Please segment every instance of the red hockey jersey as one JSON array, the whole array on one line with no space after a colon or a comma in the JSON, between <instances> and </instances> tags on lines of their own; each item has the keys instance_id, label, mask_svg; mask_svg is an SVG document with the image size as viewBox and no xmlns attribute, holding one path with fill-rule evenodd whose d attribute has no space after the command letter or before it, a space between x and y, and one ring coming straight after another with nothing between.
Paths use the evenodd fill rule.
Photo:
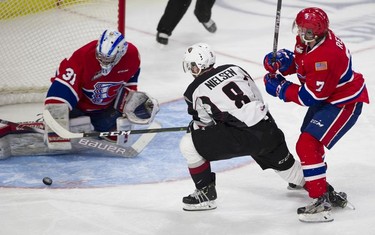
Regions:
<instances>
[{"instance_id":1,"label":"red hockey jersey","mask_svg":"<svg viewBox=\"0 0 375 235\"><path fill-rule=\"evenodd\" d=\"M368 95L363 75L352 70L352 59L349 51L341 40L329 29L328 35L310 50L305 45L301 44L298 35L295 50L295 67L288 70L284 75L296 72L301 85L293 84L287 88L286 93L285 100L294 102L304 106L311 106L322 101L324 101L335 105L340 106L355 102L364 102L369 103Z\"/></svg>"},{"instance_id":2,"label":"red hockey jersey","mask_svg":"<svg viewBox=\"0 0 375 235\"><path fill-rule=\"evenodd\" d=\"M68 103L70 110L76 107L85 112L95 111L105 109L112 105L118 93L123 86L133 90L137 90L138 75L140 71L140 57L137 48L132 44L128 42L128 48L126 53L107 76L101 76L101 67L95 56L95 50L97 43L97 39L87 44L75 51L69 59L64 59L60 65L56 76L51 78L52 84L49 89L45 100L45 104L56 103Z\"/></svg>"}]
</instances>

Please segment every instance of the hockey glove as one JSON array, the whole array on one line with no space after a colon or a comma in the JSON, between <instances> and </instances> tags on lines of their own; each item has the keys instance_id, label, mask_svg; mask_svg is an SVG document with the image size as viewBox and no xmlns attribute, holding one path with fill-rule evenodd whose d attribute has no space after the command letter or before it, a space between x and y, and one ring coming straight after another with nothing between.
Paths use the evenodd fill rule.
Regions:
<instances>
[{"instance_id":1,"label":"hockey glove","mask_svg":"<svg viewBox=\"0 0 375 235\"><path fill-rule=\"evenodd\" d=\"M124 112L125 116L129 119L129 121L135 124L150 124L154 119L159 110L159 105L158 101L147 94L148 93L137 91L130 91L126 98L126 102L124 108Z\"/></svg>"},{"instance_id":2,"label":"hockey glove","mask_svg":"<svg viewBox=\"0 0 375 235\"><path fill-rule=\"evenodd\" d=\"M278 74L273 74L269 73L264 76L264 81L267 93L275 97L279 97L281 99L285 101L285 93L288 86L293 83L286 80L282 75Z\"/></svg>"},{"instance_id":3,"label":"hockey glove","mask_svg":"<svg viewBox=\"0 0 375 235\"><path fill-rule=\"evenodd\" d=\"M281 49L276 53L276 57L274 62L273 59L273 54L272 52L267 54L264 58L263 63L264 67L268 72L272 73L276 73L277 70L282 73L286 71L290 66L294 64L294 53L286 49Z\"/></svg>"}]
</instances>

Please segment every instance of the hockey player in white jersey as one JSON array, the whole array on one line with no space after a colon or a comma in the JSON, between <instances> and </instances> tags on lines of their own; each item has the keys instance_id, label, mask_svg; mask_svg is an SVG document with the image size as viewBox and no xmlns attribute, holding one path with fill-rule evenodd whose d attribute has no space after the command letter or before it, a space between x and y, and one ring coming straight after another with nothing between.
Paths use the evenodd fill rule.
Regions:
<instances>
[{"instance_id":1,"label":"hockey player in white jersey","mask_svg":"<svg viewBox=\"0 0 375 235\"><path fill-rule=\"evenodd\" d=\"M184 71L192 74L195 78L185 91L184 95L188 108L188 112L193 119L190 125L190 131L183 136L180 143L180 149L187 162L188 168L196 188L195 192L183 198L183 209L188 211L216 209L215 200L217 196L215 185L215 173L211 171L210 162L248 155L252 157L259 165L264 170L269 168L275 170L286 182L301 186L305 183L300 164L289 151L283 133L277 126L262 98L261 94L251 77L247 72L238 66L230 64L214 67L216 56L207 44L199 43L187 48L183 61Z\"/></svg>"}]
</instances>

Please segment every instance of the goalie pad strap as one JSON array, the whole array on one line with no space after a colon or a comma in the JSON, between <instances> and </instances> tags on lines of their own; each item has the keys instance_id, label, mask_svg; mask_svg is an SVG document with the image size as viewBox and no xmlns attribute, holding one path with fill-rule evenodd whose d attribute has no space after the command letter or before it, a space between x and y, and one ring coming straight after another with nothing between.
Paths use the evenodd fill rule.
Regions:
<instances>
[{"instance_id":1,"label":"goalie pad strap","mask_svg":"<svg viewBox=\"0 0 375 235\"><path fill-rule=\"evenodd\" d=\"M11 131L11 127L7 125L0 127L0 160L5 159L11 156L11 150L9 140L7 134L9 134Z\"/></svg>"}]
</instances>

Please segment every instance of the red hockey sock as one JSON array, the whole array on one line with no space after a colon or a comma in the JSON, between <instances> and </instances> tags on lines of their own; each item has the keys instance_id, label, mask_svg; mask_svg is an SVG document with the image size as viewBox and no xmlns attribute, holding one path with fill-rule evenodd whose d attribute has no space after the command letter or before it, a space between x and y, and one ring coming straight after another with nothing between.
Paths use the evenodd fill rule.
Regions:
<instances>
[{"instance_id":1,"label":"red hockey sock","mask_svg":"<svg viewBox=\"0 0 375 235\"><path fill-rule=\"evenodd\" d=\"M317 198L324 194L327 190L326 177L326 166L323 159L324 155L324 145L308 133L302 133L299 138L296 145L296 150L301 162L304 176L306 182L305 187L308 192L311 198Z\"/></svg>"}]
</instances>

